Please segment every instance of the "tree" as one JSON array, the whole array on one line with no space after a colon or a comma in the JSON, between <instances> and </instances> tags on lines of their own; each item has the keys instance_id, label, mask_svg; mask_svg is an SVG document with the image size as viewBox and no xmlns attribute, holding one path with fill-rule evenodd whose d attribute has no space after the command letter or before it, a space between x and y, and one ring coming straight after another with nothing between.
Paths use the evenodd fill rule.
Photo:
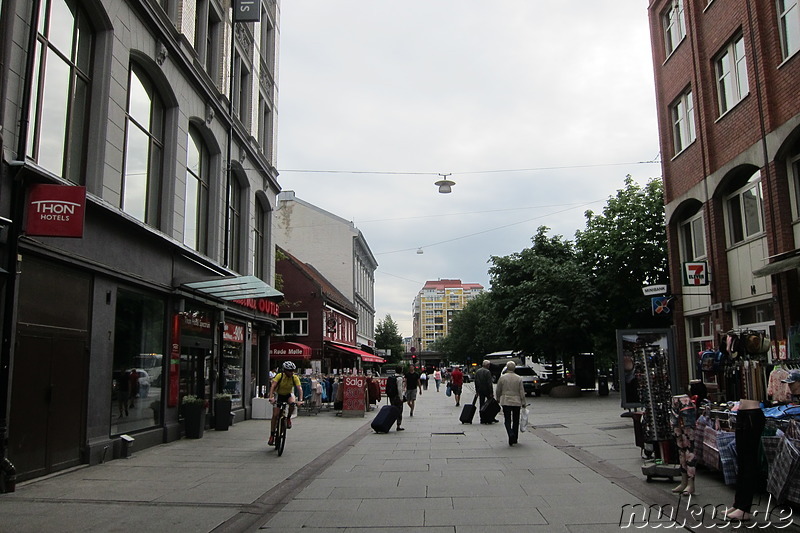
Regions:
<instances>
[{"instance_id":1,"label":"tree","mask_svg":"<svg viewBox=\"0 0 800 533\"><path fill-rule=\"evenodd\" d=\"M596 355L612 356L616 350L616 329L647 327L669 327L671 321L652 316L649 299L642 294L642 285L668 283L667 244L662 181L657 178L651 179L643 188L636 184L631 177L627 175L624 188L617 191L616 196L609 199L601 215L586 211L586 230L576 232L577 257L598 295L592 303L593 316L593 340Z\"/></svg>"},{"instance_id":2,"label":"tree","mask_svg":"<svg viewBox=\"0 0 800 533\"><path fill-rule=\"evenodd\" d=\"M491 257L490 278L492 300L513 348L537 358L543 356L554 364L559 360L565 361L568 355L585 351L588 346L588 329L592 312L594 294L584 271L578 262L573 245L559 236L547 237L548 227L540 227L536 235L532 238L533 246L505 257Z\"/></svg>"},{"instance_id":3,"label":"tree","mask_svg":"<svg viewBox=\"0 0 800 533\"><path fill-rule=\"evenodd\" d=\"M398 363L402 358L403 354L405 350L402 337L399 332L398 324L392 318L390 314L387 314L384 319L377 322L375 332L376 349L390 350L391 355L387 357L387 361Z\"/></svg>"},{"instance_id":4,"label":"tree","mask_svg":"<svg viewBox=\"0 0 800 533\"><path fill-rule=\"evenodd\" d=\"M503 333L502 322L494 306L489 293L482 293L466 304L462 310L455 314L449 327L447 336L436 341L432 349L440 354L449 361L463 363L469 361L479 363L485 354L507 348L508 344Z\"/></svg>"}]
</instances>

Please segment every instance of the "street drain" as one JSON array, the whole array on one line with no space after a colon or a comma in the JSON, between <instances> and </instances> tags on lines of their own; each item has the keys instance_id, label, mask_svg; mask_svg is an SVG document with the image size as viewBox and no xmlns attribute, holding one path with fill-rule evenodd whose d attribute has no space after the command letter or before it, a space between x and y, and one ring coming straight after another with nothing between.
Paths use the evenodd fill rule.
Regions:
<instances>
[{"instance_id":1,"label":"street drain","mask_svg":"<svg viewBox=\"0 0 800 533\"><path fill-rule=\"evenodd\" d=\"M565 428L567 427L562 424L536 424L535 427L539 429L544 429L561 428Z\"/></svg>"},{"instance_id":2,"label":"street drain","mask_svg":"<svg viewBox=\"0 0 800 533\"><path fill-rule=\"evenodd\" d=\"M433 436L438 435L443 435L447 436L454 435L465 435L465 433L463 432L435 432L430 434Z\"/></svg>"}]
</instances>

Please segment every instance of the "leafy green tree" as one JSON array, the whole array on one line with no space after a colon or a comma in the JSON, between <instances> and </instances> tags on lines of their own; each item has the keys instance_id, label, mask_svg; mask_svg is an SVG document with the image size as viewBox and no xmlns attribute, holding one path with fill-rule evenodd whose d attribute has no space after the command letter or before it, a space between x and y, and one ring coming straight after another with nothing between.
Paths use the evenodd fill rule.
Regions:
<instances>
[{"instance_id":1,"label":"leafy green tree","mask_svg":"<svg viewBox=\"0 0 800 533\"><path fill-rule=\"evenodd\" d=\"M507 348L508 344L503 333L502 321L497 313L489 293L482 293L465 305L462 310L455 314L449 327L447 336L436 341L432 349L441 354L447 360L454 363L465 363L469 361L479 364L485 354Z\"/></svg>"},{"instance_id":2,"label":"leafy green tree","mask_svg":"<svg viewBox=\"0 0 800 533\"><path fill-rule=\"evenodd\" d=\"M491 256L490 279L492 300L513 348L537 358L544 357L552 363L588 349L589 343L588 330L593 309L594 292L584 271L578 262L573 244L559 236L547 237L548 227L540 227L536 235L532 238L533 246L505 257Z\"/></svg>"},{"instance_id":3,"label":"leafy green tree","mask_svg":"<svg viewBox=\"0 0 800 533\"><path fill-rule=\"evenodd\" d=\"M399 362L402 358L404 351L404 346L402 337L399 332L399 328L396 322L392 318L390 314L387 314L384 319L377 322L375 332L375 336L376 348L380 349L389 350L391 354L387 359L388 362Z\"/></svg>"},{"instance_id":4,"label":"leafy green tree","mask_svg":"<svg viewBox=\"0 0 800 533\"><path fill-rule=\"evenodd\" d=\"M587 230L576 232L577 257L597 294L591 305L593 316L592 334L595 353L598 357L612 360L616 349L616 329L647 327L669 327L672 320L652 316L649 297L644 296L641 289L644 285L668 283L667 244L662 180L653 178L643 188L637 184L627 175L624 188L617 191L616 197L610 197L602 213L585 212Z\"/></svg>"}]
</instances>

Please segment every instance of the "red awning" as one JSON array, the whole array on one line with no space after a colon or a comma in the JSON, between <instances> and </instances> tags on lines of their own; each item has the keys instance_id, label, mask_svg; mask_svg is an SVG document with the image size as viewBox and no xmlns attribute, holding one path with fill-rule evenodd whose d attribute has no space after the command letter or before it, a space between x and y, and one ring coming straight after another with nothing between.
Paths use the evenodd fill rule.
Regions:
<instances>
[{"instance_id":1,"label":"red awning","mask_svg":"<svg viewBox=\"0 0 800 533\"><path fill-rule=\"evenodd\" d=\"M300 343L290 342L278 342L270 345L270 359L311 359L312 349L308 346Z\"/></svg>"},{"instance_id":2,"label":"red awning","mask_svg":"<svg viewBox=\"0 0 800 533\"><path fill-rule=\"evenodd\" d=\"M355 354L359 356L363 362L386 363L385 359L370 353L352 347L334 343L331 343L328 345L335 349Z\"/></svg>"}]
</instances>

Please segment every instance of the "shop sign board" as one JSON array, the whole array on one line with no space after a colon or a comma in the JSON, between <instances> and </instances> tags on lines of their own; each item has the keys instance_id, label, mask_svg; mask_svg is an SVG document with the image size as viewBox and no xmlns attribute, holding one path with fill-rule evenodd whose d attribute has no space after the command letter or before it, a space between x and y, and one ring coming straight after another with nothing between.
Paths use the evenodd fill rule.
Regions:
<instances>
[{"instance_id":1,"label":"shop sign board","mask_svg":"<svg viewBox=\"0 0 800 533\"><path fill-rule=\"evenodd\" d=\"M343 405L342 407L344 416L364 416L365 410L365 403L366 377L355 375L353 376L345 376L343 383L344 388L343 393Z\"/></svg>"},{"instance_id":2,"label":"shop sign board","mask_svg":"<svg viewBox=\"0 0 800 533\"><path fill-rule=\"evenodd\" d=\"M667 293L667 285L663 284L659 285L654 285L646 286L642 288L643 293L645 296L660 295Z\"/></svg>"},{"instance_id":3,"label":"shop sign board","mask_svg":"<svg viewBox=\"0 0 800 533\"><path fill-rule=\"evenodd\" d=\"M224 327L223 340L236 343L244 343L244 326L240 324L232 324L226 322Z\"/></svg>"},{"instance_id":4,"label":"shop sign board","mask_svg":"<svg viewBox=\"0 0 800 533\"><path fill-rule=\"evenodd\" d=\"M181 314L174 314L172 322L172 343L170 348L168 374L169 384L167 402L168 407L177 407L179 398L179 379L180 357Z\"/></svg>"},{"instance_id":5,"label":"shop sign board","mask_svg":"<svg viewBox=\"0 0 800 533\"><path fill-rule=\"evenodd\" d=\"M69 186L49 184L34 184L29 187L25 233L32 236L43 236L81 238L83 235L86 198L86 188L81 186Z\"/></svg>"},{"instance_id":6,"label":"shop sign board","mask_svg":"<svg viewBox=\"0 0 800 533\"><path fill-rule=\"evenodd\" d=\"M234 0L233 5L233 22L260 22L260 0Z\"/></svg>"},{"instance_id":7,"label":"shop sign board","mask_svg":"<svg viewBox=\"0 0 800 533\"><path fill-rule=\"evenodd\" d=\"M683 262L683 282L684 286L705 286L709 284L708 267L708 263L705 261L701 261L697 262Z\"/></svg>"}]
</instances>

